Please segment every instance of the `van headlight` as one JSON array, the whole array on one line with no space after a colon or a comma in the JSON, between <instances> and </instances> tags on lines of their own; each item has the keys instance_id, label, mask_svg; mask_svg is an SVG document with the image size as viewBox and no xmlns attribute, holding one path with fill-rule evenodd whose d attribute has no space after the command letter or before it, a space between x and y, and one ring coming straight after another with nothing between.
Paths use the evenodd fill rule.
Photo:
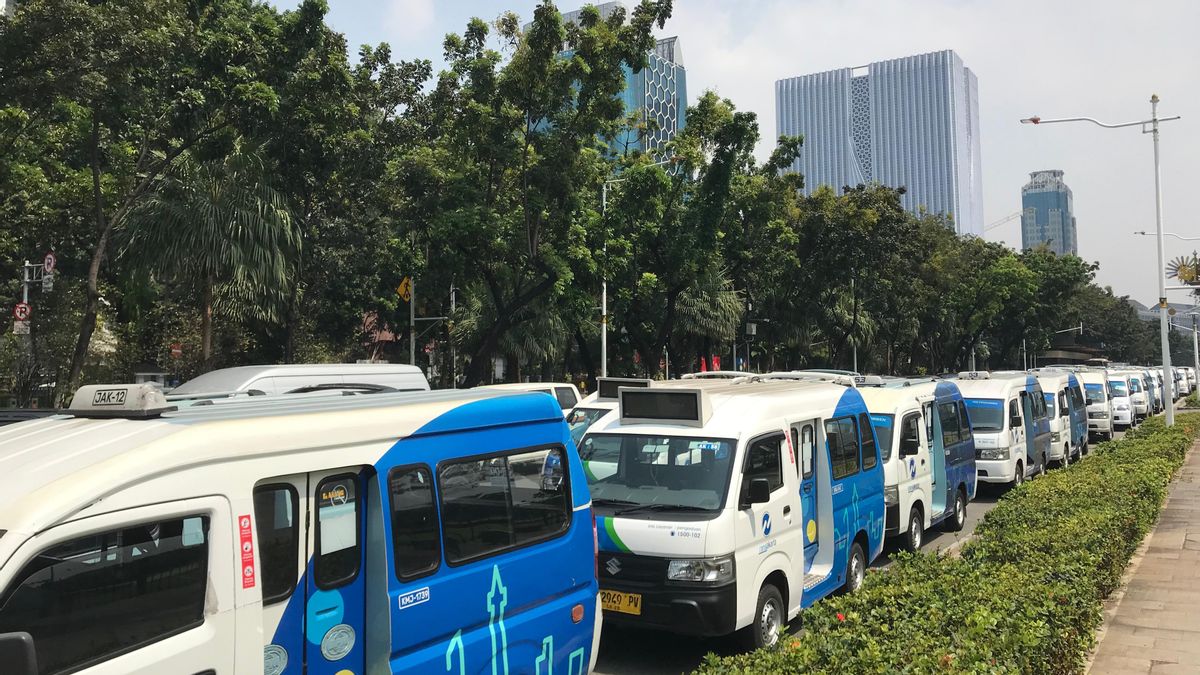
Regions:
<instances>
[{"instance_id":1,"label":"van headlight","mask_svg":"<svg viewBox=\"0 0 1200 675\"><path fill-rule=\"evenodd\" d=\"M1060 442L1062 438L1061 432L1056 431L1051 433L1051 437L1052 443L1056 444Z\"/></svg>"},{"instance_id":2,"label":"van headlight","mask_svg":"<svg viewBox=\"0 0 1200 675\"><path fill-rule=\"evenodd\" d=\"M708 558L673 560L669 561L667 573L667 580L674 581L701 583L720 583L734 579L734 559L732 555L727 555L713 558Z\"/></svg>"},{"instance_id":3,"label":"van headlight","mask_svg":"<svg viewBox=\"0 0 1200 675\"><path fill-rule=\"evenodd\" d=\"M885 505L894 505L898 504L898 486L892 485L894 486L885 486L884 493Z\"/></svg>"},{"instance_id":4,"label":"van headlight","mask_svg":"<svg viewBox=\"0 0 1200 675\"><path fill-rule=\"evenodd\" d=\"M1007 447L1003 448L980 449L980 459L989 460L1007 460L1009 457L1009 449Z\"/></svg>"}]
</instances>

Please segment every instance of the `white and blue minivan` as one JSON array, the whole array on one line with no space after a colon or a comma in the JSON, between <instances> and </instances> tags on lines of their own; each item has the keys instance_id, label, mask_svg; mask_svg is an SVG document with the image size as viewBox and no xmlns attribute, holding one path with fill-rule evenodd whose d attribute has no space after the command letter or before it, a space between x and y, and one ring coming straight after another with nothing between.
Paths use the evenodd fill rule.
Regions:
<instances>
[{"instance_id":1,"label":"white and blue minivan","mask_svg":"<svg viewBox=\"0 0 1200 675\"><path fill-rule=\"evenodd\" d=\"M1050 423L1044 396L1035 376L1025 373L1003 373L991 374L984 371L961 372L955 381L964 397L974 435L978 479L983 482L1019 485L1027 478L1044 473L1048 465L1050 450Z\"/></svg>"},{"instance_id":2,"label":"white and blue minivan","mask_svg":"<svg viewBox=\"0 0 1200 675\"><path fill-rule=\"evenodd\" d=\"M93 675L180 673L192 674L341 675L348 673L587 673L594 662L600 632L594 520L581 464L557 401L543 394L453 391L271 400L176 410L150 385L97 385L81 388L65 414L0 428L0 471L8 481L0 496L0 636L5 675L69 672ZM560 474L549 484L538 474L553 455Z\"/></svg>"},{"instance_id":3,"label":"white and blue minivan","mask_svg":"<svg viewBox=\"0 0 1200 675\"><path fill-rule=\"evenodd\" d=\"M619 415L601 419L586 432L580 451L585 461L600 454L611 467L590 481L598 521L600 590L606 623L706 636L740 633L748 648L775 644L783 626L805 607L841 588L856 589L863 581L866 567L882 552L884 519L883 471L869 414L858 389L832 383L740 377L729 379L692 379L682 386L619 389Z\"/></svg>"},{"instance_id":4,"label":"white and blue minivan","mask_svg":"<svg viewBox=\"0 0 1200 675\"><path fill-rule=\"evenodd\" d=\"M940 525L948 531L960 531L965 523L968 503L974 499L977 483L975 446L967 409L958 387L953 381L925 379L888 380L885 386L860 388L879 442L885 477L886 537L899 539L905 550L917 550L922 546L925 530Z\"/></svg>"}]
</instances>

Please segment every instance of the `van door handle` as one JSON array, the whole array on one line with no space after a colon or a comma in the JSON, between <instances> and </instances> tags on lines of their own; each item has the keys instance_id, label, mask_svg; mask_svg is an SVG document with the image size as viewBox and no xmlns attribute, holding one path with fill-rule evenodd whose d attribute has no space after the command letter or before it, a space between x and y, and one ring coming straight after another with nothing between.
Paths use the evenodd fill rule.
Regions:
<instances>
[{"instance_id":1,"label":"van door handle","mask_svg":"<svg viewBox=\"0 0 1200 675\"><path fill-rule=\"evenodd\" d=\"M789 506L785 506L783 510L783 515L788 516L786 515L790 515L791 511L791 507Z\"/></svg>"},{"instance_id":2,"label":"van door handle","mask_svg":"<svg viewBox=\"0 0 1200 675\"><path fill-rule=\"evenodd\" d=\"M803 491L806 495L807 494L811 493L812 489L812 485L810 484L805 484L803 487Z\"/></svg>"},{"instance_id":3,"label":"van door handle","mask_svg":"<svg viewBox=\"0 0 1200 675\"><path fill-rule=\"evenodd\" d=\"M926 464L926 460L924 459L921 460L921 465L925 465Z\"/></svg>"}]
</instances>

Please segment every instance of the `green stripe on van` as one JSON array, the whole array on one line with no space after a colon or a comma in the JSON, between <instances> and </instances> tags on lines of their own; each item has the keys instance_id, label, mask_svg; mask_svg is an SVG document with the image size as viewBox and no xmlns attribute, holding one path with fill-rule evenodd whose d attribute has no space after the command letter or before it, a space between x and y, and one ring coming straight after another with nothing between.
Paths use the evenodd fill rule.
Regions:
<instances>
[{"instance_id":1,"label":"green stripe on van","mask_svg":"<svg viewBox=\"0 0 1200 675\"><path fill-rule=\"evenodd\" d=\"M629 548L620 538L615 529L614 518L609 517L604 519L604 524L605 530L612 542L623 552L630 552Z\"/></svg>"}]
</instances>

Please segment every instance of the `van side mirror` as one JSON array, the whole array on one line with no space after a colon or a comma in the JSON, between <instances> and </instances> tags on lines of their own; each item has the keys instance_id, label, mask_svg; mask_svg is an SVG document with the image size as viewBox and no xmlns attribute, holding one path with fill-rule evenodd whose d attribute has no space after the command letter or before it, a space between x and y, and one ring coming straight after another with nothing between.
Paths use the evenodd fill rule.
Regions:
<instances>
[{"instance_id":1,"label":"van side mirror","mask_svg":"<svg viewBox=\"0 0 1200 675\"><path fill-rule=\"evenodd\" d=\"M37 675L38 671L37 658L33 637L27 632L12 632L0 634L0 663L4 664L4 672L14 675Z\"/></svg>"},{"instance_id":2,"label":"van side mirror","mask_svg":"<svg viewBox=\"0 0 1200 675\"><path fill-rule=\"evenodd\" d=\"M742 497L743 508L755 504L770 502L770 484L767 478L752 478L748 485L748 488Z\"/></svg>"},{"instance_id":3,"label":"van side mirror","mask_svg":"<svg viewBox=\"0 0 1200 675\"><path fill-rule=\"evenodd\" d=\"M1010 418L1010 427L1015 429L1023 426L1022 416L1018 415L1015 415Z\"/></svg>"},{"instance_id":4,"label":"van side mirror","mask_svg":"<svg viewBox=\"0 0 1200 675\"><path fill-rule=\"evenodd\" d=\"M906 457L918 454L919 450L919 439L915 436L906 436L901 439L900 448L900 457Z\"/></svg>"}]
</instances>

